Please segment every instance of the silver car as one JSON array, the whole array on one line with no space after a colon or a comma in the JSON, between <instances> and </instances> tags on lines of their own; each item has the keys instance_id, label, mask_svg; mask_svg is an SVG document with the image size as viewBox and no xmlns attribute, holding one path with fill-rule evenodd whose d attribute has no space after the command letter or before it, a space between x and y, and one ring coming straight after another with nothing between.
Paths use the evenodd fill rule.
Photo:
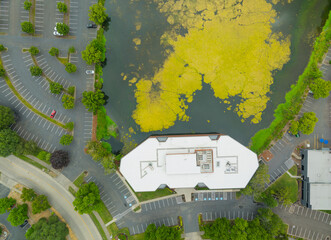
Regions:
<instances>
[{"instance_id":1,"label":"silver car","mask_svg":"<svg viewBox=\"0 0 331 240\"><path fill-rule=\"evenodd\" d=\"M86 74L94 74L94 70L86 70Z\"/></svg>"}]
</instances>

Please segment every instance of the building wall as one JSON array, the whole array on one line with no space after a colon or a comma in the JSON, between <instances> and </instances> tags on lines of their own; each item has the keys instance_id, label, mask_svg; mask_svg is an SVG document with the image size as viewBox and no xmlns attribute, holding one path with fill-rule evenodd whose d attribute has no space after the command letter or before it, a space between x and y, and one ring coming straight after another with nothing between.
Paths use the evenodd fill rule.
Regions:
<instances>
[{"instance_id":1,"label":"building wall","mask_svg":"<svg viewBox=\"0 0 331 240\"><path fill-rule=\"evenodd\" d=\"M309 207L311 208L309 196L310 196L309 191L310 193L310 186L309 179L307 176L308 164L308 150L306 149L302 149L301 152L301 158L302 156L301 164L302 188L301 204L304 206Z\"/></svg>"}]
</instances>

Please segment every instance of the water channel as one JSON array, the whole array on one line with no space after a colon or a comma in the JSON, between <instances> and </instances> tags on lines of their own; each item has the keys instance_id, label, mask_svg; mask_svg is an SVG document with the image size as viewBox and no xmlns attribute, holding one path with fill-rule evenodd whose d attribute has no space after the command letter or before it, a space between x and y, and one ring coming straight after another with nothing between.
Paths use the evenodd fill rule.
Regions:
<instances>
[{"instance_id":1,"label":"water channel","mask_svg":"<svg viewBox=\"0 0 331 240\"><path fill-rule=\"evenodd\" d=\"M277 12L277 16L271 26L272 32L281 32L284 39L288 37L290 44L290 52L289 59L283 65L281 70L272 70L273 83L266 95L270 99L262 113L261 120L256 123L251 123L252 117L244 119L237 114L234 106L228 111L229 105L214 95L214 90L211 85L202 81L200 88L194 91L192 101L186 101L185 115L189 117L188 121L175 120L174 125L159 131L151 131L143 132L132 116L137 107L137 101L135 95L137 85L141 79L151 79L162 66L174 48L160 44L161 37L167 32L171 32L174 26L169 19L169 14L160 11L158 3L165 4L166 0L106 0L106 7L111 20L109 28L105 35L107 39L107 62L103 72L104 85L103 90L109 98L106 106L107 112L118 125L122 141L127 143L131 141L139 143L152 134L203 133L216 132L230 135L244 145L248 145L251 137L259 130L268 126L273 119L273 113L278 104L284 101L285 94L296 81L305 68L311 52L313 40L317 35L330 7L330 0L273 0L272 8ZM228 98L233 106L241 102L240 94ZM110 139L114 151L122 147L118 141ZM145 118L151 122L161 120L156 117L146 114ZM179 28L180 35L184 37L188 30L184 28ZM242 0L253 3L255 0ZM276 57L282 53L274 52ZM168 116L163 112L160 116ZM257 3L265 0L257 0Z\"/></svg>"}]
</instances>

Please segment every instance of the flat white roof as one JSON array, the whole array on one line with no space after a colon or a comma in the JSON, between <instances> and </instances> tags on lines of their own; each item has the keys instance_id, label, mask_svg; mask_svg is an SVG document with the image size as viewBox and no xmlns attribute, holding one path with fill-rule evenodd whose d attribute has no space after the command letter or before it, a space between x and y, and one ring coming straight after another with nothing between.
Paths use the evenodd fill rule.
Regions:
<instances>
[{"instance_id":1,"label":"flat white roof","mask_svg":"<svg viewBox=\"0 0 331 240\"><path fill-rule=\"evenodd\" d=\"M211 189L235 189L244 188L254 174L258 167L258 159L256 154L229 136L217 134L209 135L196 135L154 136L150 137L121 159L120 171L132 187L136 192L149 191L155 191L160 185L165 184L172 188L193 188L199 183L203 183Z\"/></svg>"}]
</instances>

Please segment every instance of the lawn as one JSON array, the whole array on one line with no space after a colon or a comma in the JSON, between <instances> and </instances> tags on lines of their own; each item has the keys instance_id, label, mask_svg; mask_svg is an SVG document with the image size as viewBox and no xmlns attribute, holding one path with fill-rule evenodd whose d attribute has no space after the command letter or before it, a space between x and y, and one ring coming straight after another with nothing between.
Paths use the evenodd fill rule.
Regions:
<instances>
[{"instance_id":1,"label":"lawn","mask_svg":"<svg viewBox=\"0 0 331 240\"><path fill-rule=\"evenodd\" d=\"M17 157L26 162L27 162L32 165L38 168L47 173L50 171L45 167L37 162L23 155L19 155L13 154Z\"/></svg>"},{"instance_id":2,"label":"lawn","mask_svg":"<svg viewBox=\"0 0 331 240\"><path fill-rule=\"evenodd\" d=\"M297 166L295 165L290 169L288 170L293 176L297 176Z\"/></svg>"},{"instance_id":3,"label":"lawn","mask_svg":"<svg viewBox=\"0 0 331 240\"><path fill-rule=\"evenodd\" d=\"M111 221L113 218L110 213L108 209L106 207L103 201L102 200L102 205L101 209L97 211L102 219L104 223L105 224Z\"/></svg>"},{"instance_id":4,"label":"lawn","mask_svg":"<svg viewBox=\"0 0 331 240\"><path fill-rule=\"evenodd\" d=\"M331 214L331 210L321 210L321 211L326 213Z\"/></svg>"},{"instance_id":5,"label":"lawn","mask_svg":"<svg viewBox=\"0 0 331 240\"><path fill-rule=\"evenodd\" d=\"M83 172L74 180L73 184L79 188L84 182L85 172Z\"/></svg>"},{"instance_id":6,"label":"lawn","mask_svg":"<svg viewBox=\"0 0 331 240\"><path fill-rule=\"evenodd\" d=\"M128 240L143 240L144 238L144 233L134 235L130 235L129 229L127 228L118 229L118 228L116 224L117 223L113 223L107 227L108 230L110 234L114 237L118 234L120 233L124 233L128 238Z\"/></svg>"},{"instance_id":7,"label":"lawn","mask_svg":"<svg viewBox=\"0 0 331 240\"><path fill-rule=\"evenodd\" d=\"M166 189L159 189L155 191L151 192L135 192L136 195L140 202L141 202L153 199L162 197L167 196L172 194L172 191L168 188L164 188Z\"/></svg>"},{"instance_id":8,"label":"lawn","mask_svg":"<svg viewBox=\"0 0 331 240\"><path fill-rule=\"evenodd\" d=\"M103 240L107 240L107 237L101 225L94 214L92 213L90 214L89 214L92 220L96 226L99 232L102 237Z\"/></svg>"},{"instance_id":9,"label":"lawn","mask_svg":"<svg viewBox=\"0 0 331 240\"><path fill-rule=\"evenodd\" d=\"M284 188L288 189L289 193L289 198L292 203L296 202L298 197L298 186L297 181L295 178L291 178L287 173L284 173L278 180L267 189L267 191L275 191L280 188ZM290 168L291 172L296 173L295 171L291 169ZM295 166L294 166L295 168L297 167ZM295 170L296 172L296 169Z\"/></svg>"}]
</instances>

